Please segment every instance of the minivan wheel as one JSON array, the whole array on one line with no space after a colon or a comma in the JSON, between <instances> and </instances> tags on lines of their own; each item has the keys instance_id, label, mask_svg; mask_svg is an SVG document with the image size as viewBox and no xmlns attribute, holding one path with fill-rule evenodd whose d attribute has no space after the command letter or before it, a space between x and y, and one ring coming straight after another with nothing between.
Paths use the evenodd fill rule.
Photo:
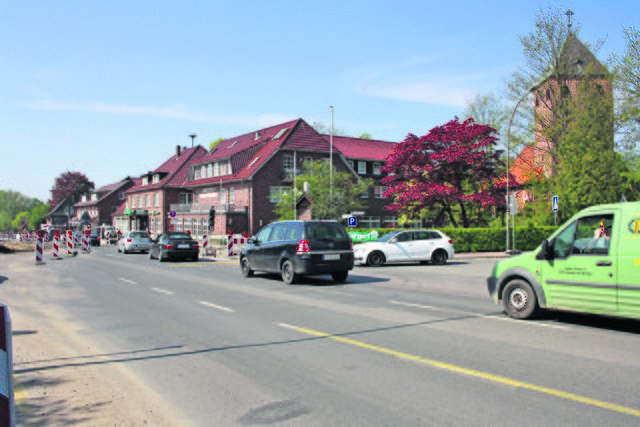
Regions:
<instances>
[{"instance_id":1,"label":"minivan wheel","mask_svg":"<svg viewBox=\"0 0 640 427\"><path fill-rule=\"evenodd\" d=\"M250 264L248 259L245 256L241 261L240 266L242 275L245 277L253 277L254 273L254 271L250 268Z\"/></svg>"},{"instance_id":2,"label":"minivan wheel","mask_svg":"<svg viewBox=\"0 0 640 427\"><path fill-rule=\"evenodd\" d=\"M377 267L382 265L384 262L384 256L382 252L378 251L373 251L375 252L370 253L368 257L367 258L367 263L369 266L373 266Z\"/></svg>"},{"instance_id":3,"label":"minivan wheel","mask_svg":"<svg viewBox=\"0 0 640 427\"><path fill-rule=\"evenodd\" d=\"M335 282L344 283L346 280L348 276L349 272L347 271L342 271L344 272L340 272L332 273L332 277Z\"/></svg>"},{"instance_id":4,"label":"minivan wheel","mask_svg":"<svg viewBox=\"0 0 640 427\"><path fill-rule=\"evenodd\" d=\"M505 312L511 317L517 319L527 319L533 317L536 313L538 309L537 298L533 289L529 283L523 280L516 279L510 281L503 290L502 295L502 302Z\"/></svg>"},{"instance_id":5,"label":"minivan wheel","mask_svg":"<svg viewBox=\"0 0 640 427\"><path fill-rule=\"evenodd\" d=\"M285 284L289 285L293 283L294 283L297 278L297 276L294 271L293 267L293 263L289 260L286 260L282 265L281 274L282 272L282 279Z\"/></svg>"},{"instance_id":6,"label":"minivan wheel","mask_svg":"<svg viewBox=\"0 0 640 427\"><path fill-rule=\"evenodd\" d=\"M437 249L432 255L431 260L433 264L438 265L442 265L446 263L448 256L447 252L446 251L442 249Z\"/></svg>"}]
</instances>

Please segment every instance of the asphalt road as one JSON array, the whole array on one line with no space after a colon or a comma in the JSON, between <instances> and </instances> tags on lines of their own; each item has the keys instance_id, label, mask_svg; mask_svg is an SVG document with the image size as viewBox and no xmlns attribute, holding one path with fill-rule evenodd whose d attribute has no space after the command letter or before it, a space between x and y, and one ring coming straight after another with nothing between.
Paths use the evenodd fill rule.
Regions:
<instances>
[{"instance_id":1,"label":"asphalt road","mask_svg":"<svg viewBox=\"0 0 640 427\"><path fill-rule=\"evenodd\" d=\"M39 308L67 328L74 341L86 344L85 353L49 363L16 365L16 380L56 370L59 374L100 364L102 369L124 370L134 383L143 385L135 394L148 394L173 417L166 425L231 426L271 425L286 426L590 426L640 425L640 359L639 322L565 314L549 314L536 321L511 321L488 297L485 280L496 260L490 259L454 259L444 266L401 264L377 268L355 267L346 284L334 284L328 275L303 279L300 283L286 287L278 276L259 274L249 279L242 278L236 260L163 263L149 260L146 255L115 253L115 249L95 248L94 253L35 267L31 254L10 255L0 258L0 276L7 277L0 286L0 300L14 310L35 313ZM21 336L14 336L14 353L21 350ZM30 405L28 384L21 405ZM99 425L88 419L80 425ZM48 426L47 419L40 416L39 423Z\"/></svg>"}]
</instances>

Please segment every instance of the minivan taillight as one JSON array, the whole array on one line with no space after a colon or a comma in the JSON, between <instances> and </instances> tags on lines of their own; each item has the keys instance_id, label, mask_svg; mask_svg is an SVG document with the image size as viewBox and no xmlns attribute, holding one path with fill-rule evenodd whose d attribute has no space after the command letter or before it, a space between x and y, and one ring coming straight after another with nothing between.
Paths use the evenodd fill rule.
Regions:
<instances>
[{"instance_id":1,"label":"minivan taillight","mask_svg":"<svg viewBox=\"0 0 640 427\"><path fill-rule=\"evenodd\" d=\"M127 242L130 242L128 243L132 242L132 238L127 238Z\"/></svg>"},{"instance_id":2,"label":"minivan taillight","mask_svg":"<svg viewBox=\"0 0 640 427\"><path fill-rule=\"evenodd\" d=\"M297 251L295 252L300 253L306 253L310 252L309 244L308 240L301 240L298 242Z\"/></svg>"},{"instance_id":3,"label":"minivan taillight","mask_svg":"<svg viewBox=\"0 0 640 427\"><path fill-rule=\"evenodd\" d=\"M449 244L453 244L453 240L451 239L449 239L448 242Z\"/></svg>"}]
</instances>

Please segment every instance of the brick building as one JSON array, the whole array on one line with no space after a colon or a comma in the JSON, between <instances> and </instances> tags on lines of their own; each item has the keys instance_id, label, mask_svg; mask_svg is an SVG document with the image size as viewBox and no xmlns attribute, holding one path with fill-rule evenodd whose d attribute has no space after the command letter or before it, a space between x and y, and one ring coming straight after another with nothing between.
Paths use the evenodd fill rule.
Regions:
<instances>
[{"instance_id":1,"label":"brick building","mask_svg":"<svg viewBox=\"0 0 640 427\"><path fill-rule=\"evenodd\" d=\"M553 109L557 107L559 98L575 95L581 81L587 77L593 80L602 90L602 95L609 98L613 97L612 90L612 83L608 71L604 65L599 62L595 56L578 38L573 32L569 31L562 45L556 68L549 76L531 90L534 101L534 142L528 146L519 154L509 169L516 180L516 185L522 188L515 193L520 207L533 199L534 195L527 187L527 182L534 179L541 180L549 177L555 173L555 162L553 155L555 148L554 143L546 138L541 130L550 125L553 115ZM611 150L613 150L613 127L611 133Z\"/></svg>"},{"instance_id":2,"label":"brick building","mask_svg":"<svg viewBox=\"0 0 640 427\"><path fill-rule=\"evenodd\" d=\"M126 199L126 191L135 185L135 181L129 177L117 182L103 186L89 193L82 195L79 202L74 205L75 211L75 217L71 220L75 222L80 222L83 217L89 216L91 225L94 229L101 225L112 225L112 215Z\"/></svg>"}]
</instances>

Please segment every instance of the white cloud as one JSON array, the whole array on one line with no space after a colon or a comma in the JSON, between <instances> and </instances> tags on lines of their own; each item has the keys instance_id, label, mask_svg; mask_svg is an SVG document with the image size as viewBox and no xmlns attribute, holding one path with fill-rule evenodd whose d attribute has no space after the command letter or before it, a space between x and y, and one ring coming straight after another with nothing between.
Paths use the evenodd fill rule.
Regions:
<instances>
[{"instance_id":1,"label":"white cloud","mask_svg":"<svg viewBox=\"0 0 640 427\"><path fill-rule=\"evenodd\" d=\"M444 59L436 57L430 58L416 56L397 63L378 65L351 70L346 77L355 92L361 95L366 96L405 101L417 102L450 107L466 107L468 100L473 98L479 91L484 89L491 76L490 70L477 73L471 73L465 72L444 74L440 71L436 73L431 70L443 68L441 64Z\"/></svg>"},{"instance_id":2,"label":"white cloud","mask_svg":"<svg viewBox=\"0 0 640 427\"><path fill-rule=\"evenodd\" d=\"M290 116L275 114L241 115L233 115L211 114L190 111L182 107L164 107L142 106L134 106L122 104L111 104L100 102L82 104L57 102L45 100L40 100L28 104L29 108L44 110L61 111L66 110L99 113L131 115L146 115L181 120L208 122L233 125L254 126L258 126L263 127L290 120L295 117Z\"/></svg>"}]
</instances>

